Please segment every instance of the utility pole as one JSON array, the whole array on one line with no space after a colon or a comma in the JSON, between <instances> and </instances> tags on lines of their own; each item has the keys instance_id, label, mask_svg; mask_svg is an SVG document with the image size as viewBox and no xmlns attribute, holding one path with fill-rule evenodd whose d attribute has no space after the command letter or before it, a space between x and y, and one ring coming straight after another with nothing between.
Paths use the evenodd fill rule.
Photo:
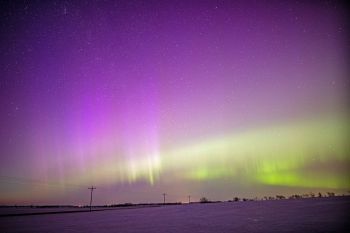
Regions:
<instances>
[{"instance_id":1,"label":"utility pole","mask_svg":"<svg viewBox=\"0 0 350 233\"><path fill-rule=\"evenodd\" d=\"M92 209L91 210L92 206L92 194L94 189L96 189L96 187L90 186L92 187L87 188L91 190L90 204L90 213Z\"/></svg>"},{"instance_id":2,"label":"utility pole","mask_svg":"<svg viewBox=\"0 0 350 233\"><path fill-rule=\"evenodd\" d=\"M191 196L189 194L188 198L188 202L190 205L190 200Z\"/></svg>"},{"instance_id":3,"label":"utility pole","mask_svg":"<svg viewBox=\"0 0 350 233\"><path fill-rule=\"evenodd\" d=\"M162 194L163 196L163 202L165 205L165 196L168 194L164 193Z\"/></svg>"}]
</instances>

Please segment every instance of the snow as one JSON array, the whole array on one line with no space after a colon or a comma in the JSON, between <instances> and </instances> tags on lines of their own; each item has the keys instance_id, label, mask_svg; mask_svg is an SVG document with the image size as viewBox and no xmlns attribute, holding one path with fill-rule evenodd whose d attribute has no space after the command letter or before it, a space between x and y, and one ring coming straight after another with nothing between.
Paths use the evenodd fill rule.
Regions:
<instances>
[{"instance_id":1,"label":"snow","mask_svg":"<svg viewBox=\"0 0 350 233\"><path fill-rule=\"evenodd\" d=\"M27 215L45 213L57 213L76 212L87 212L90 210L89 207L56 207L52 208L52 207L47 208L33 207L1 207L0 210L0 217L4 216L5 215ZM121 207L93 207L93 211L100 210L109 210L120 209ZM126 207L122 207L124 208L137 208L132 206L128 206Z\"/></svg>"},{"instance_id":2,"label":"snow","mask_svg":"<svg viewBox=\"0 0 350 233\"><path fill-rule=\"evenodd\" d=\"M0 232L8 233L15 232L86 232L154 232L180 232L187 233L199 232L208 233L231 232L326 232L345 232L350 229L346 222L350 204L350 197L336 197L334 198L319 198L292 200L237 202L230 202L166 206L148 208L118 209L102 211L71 213L6 217L0 217Z\"/></svg>"},{"instance_id":3,"label":"snow","mask_svg":"<svg viewBox=\"0 0 350 233\"><path fill-rule=\"evenodd\" d=\"M11 207L4 207L0 208L0 218L1 216L1 215L16 214L20 214L39 213L58 212L77 211L89 210L89 208L78 208L70 207L72 208L67 207L55 208L40 208L22 207L15 207L17 208Z\"/></svg>"}]
</instances>

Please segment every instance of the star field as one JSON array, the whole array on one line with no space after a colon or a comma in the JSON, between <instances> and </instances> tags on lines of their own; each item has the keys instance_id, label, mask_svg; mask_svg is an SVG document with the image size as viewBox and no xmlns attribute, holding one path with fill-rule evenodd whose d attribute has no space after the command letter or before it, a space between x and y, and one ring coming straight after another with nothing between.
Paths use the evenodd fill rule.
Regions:
<instances>
[{"instance_id":1,"label":"star field","mask_svg":"<svg viewBox=\"0 0 350 233\"><path fill-rule=\"evenodd\" d=\"M346 9L341 3L324 1L318 2L220 1L10 1L4 3L1 9L0 32L1 36L0 121L0 203L84 203L81 197L91 185L97 186L96 195L97 203L134 202L157 202L162 192L168 192L170 201L186 200L188 194L199 197L205 194L211 199L231 199L234 192L237 196L261 196L302 192L334 191L341 193L349 189L349 147L347 142L349 127L348 91L349 85L347 62L348 51Z\"/></svg>"}]
</instances>

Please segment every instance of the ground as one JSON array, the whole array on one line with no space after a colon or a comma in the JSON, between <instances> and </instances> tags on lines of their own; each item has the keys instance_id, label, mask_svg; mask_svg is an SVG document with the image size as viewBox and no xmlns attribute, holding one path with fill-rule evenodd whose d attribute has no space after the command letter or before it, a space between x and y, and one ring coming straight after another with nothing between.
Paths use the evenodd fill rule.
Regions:
<instances>
[{"instance_id":1,"label":"ground","mask_svg":"<svg viewBox=\"0 0 350 233\"><path fill-rule=\"evenodd\" d=\"M178 232L189 233L198 232L209 233L232 232L327 232L350 232L347 220L350 203L350 197L335 197L333 198L315 198L291 200L235 202L209 203L205 204L187 204L172 206L148 207L150 208L117 209L102 211L67 213L4 217L0 217L0 232L6 233L17 232L35 232L39 233L60 232L126 232L155 232Z\"/></svg>"}]
</instances>

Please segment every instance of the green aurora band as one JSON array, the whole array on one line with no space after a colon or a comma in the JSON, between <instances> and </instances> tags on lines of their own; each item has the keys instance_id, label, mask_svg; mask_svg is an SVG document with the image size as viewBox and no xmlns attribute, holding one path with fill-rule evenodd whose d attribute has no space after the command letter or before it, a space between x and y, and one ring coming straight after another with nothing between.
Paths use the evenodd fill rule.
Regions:
<instances>
[{"instance_id":1,"label":"green aurora band","mask_svg":"<svg viewBox=\"0 0 350 233\"><path fill-rule=\"evenodd\" d=\"M346 189L350 188L349 181L349 169L350 165L348 137L349 123L347 117L338 117L318 119L309 119L271 127L262 127L258 129L248 130L223 137L219 137L185 145L180 145L175 148L157 152L157 156L145 153L136 160L130 161L110 159L102 164L88 168L93 171L91 177L82 174L71 179L83 183L92 180L107 183L132 183L143 179L153 185L164 175L168 177L167 182L178 180L189 181L197 181L229 179L233 182L249 185L262 184L266 185L292 187L319 188Z\"/></svg>"},{"instance_id":2,"label":"green aurora band","mask_svg":"<svg viewBox=\"0 0 350 233\"><path fill-rule=\"evenodd\" d=\"M319 120L308 120L291 124L243 132L225 137L207 141L170 152L164 161L164 170L174 168L174 172L179 169L186 167L183 171L183 177L187 179L202 180L230 178L234 180L241 179L249 183L263 183L261 184L295 187L326 188L345 189L350 187L349 180L349 146L348 141L349 123L347 119L339 117Z\"/></svg>"}]
</instances>

